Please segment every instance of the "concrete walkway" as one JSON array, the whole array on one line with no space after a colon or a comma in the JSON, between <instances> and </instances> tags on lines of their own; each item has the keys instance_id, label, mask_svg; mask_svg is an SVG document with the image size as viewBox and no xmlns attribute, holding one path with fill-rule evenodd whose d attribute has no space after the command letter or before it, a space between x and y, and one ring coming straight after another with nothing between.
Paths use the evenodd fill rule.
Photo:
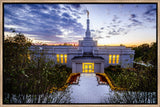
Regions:
<instances>
[{"instance_id":1,"label":"concrete walkway","mask_svg":"<svg viewBox=\"0 0 160 107\"><path fill-rule=\"evenodd\" d=\"M105 99L109 97L109 93L111 93L112 92L109 86L110 85L98 85L98 80L97 82L96 74L94 73L82 73L80 76L79 84L77 85L73 85L69 86L71 87L70 89L72 92L71 96L72 100L71 98L71 103L104 103L104 99Z\"/></svg>"}]
</instances>

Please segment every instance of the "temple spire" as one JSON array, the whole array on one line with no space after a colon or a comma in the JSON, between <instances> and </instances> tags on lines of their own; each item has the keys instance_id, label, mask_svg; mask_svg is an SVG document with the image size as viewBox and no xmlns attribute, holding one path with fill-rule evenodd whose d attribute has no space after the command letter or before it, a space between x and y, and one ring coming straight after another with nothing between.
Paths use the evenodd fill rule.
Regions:
<instances>
[{"instance_id":1,"label":"temple spire","mask_svg":"<svg viewBox=\"0 0 160 107\"><path fill-rule=\"evenodd\" d=\"M90 35L89 22L89 11L87 9L86 13L87 11L87 27L86 34L86 38L91 38Z\"/></svg>"}]
</instances>

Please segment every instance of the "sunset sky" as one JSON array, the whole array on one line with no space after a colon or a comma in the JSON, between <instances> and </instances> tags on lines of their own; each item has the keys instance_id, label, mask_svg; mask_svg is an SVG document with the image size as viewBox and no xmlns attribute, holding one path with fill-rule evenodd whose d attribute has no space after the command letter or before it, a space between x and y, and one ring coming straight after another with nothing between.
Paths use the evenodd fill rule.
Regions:
<instances>
[{"instance_id":1,"label":"sunset sky","mask_svg":"<svg viewBox=\"0 0 160 107\"><path fill-rule=\"evenodd\" d=\"M91 35L94 39L94 40L98 40L98 45L118 45L123 44L127 46L132 45L138 45L143 43L147 43L156 42L156 20L157 16L156 15L157 9L156 4L4 4L4 32L5 36L8 35L12 35L10 29L10 28L14 28L18 32L22 33L29 38L33 40L34 43L41 42L48 44L71 43L76 43L80 40L82 40L85 35L86 23L87 16L86 11L87 9L89 12L90 25Z\"/></svg>"}]
</instances>

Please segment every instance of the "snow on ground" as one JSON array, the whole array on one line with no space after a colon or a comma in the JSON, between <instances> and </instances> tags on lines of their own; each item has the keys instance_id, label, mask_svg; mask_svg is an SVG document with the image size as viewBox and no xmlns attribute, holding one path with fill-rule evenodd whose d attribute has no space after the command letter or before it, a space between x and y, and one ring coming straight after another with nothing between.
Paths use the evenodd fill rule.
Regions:
<instances>
[{"instance_id":1,"label":"snow on ground","mask_svg":"<svg viewBox=\"0 0 160 107\"><path fill-rule=\"evenodd\" d=\"M110 85L98 85L98 80L97 82L96 74L94 73L82 73L80 76L79 84L77 85L71 85L70 88L71 92L72 90L71 97L71 103L103 103L105 98L109 97L109 93L111 93L112 92L109 86Z\"/></svg>"}]
</instances>

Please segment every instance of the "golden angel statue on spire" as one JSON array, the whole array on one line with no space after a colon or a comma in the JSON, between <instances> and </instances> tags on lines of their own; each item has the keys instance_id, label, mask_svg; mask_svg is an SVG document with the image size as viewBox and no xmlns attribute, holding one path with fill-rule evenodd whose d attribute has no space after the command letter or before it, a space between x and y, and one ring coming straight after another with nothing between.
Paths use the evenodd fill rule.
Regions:
<instances>
[{"instance_id":1,"label":"golden angel statue on spire","mask_svg":"<svg viewBox=\"0 0 160 107\"><path fill-rule=\"evenodd\" d=\"M87 13L87 18L89 18L89 11L87 10L86 9Z\"/></svg>"}]
</instances>

